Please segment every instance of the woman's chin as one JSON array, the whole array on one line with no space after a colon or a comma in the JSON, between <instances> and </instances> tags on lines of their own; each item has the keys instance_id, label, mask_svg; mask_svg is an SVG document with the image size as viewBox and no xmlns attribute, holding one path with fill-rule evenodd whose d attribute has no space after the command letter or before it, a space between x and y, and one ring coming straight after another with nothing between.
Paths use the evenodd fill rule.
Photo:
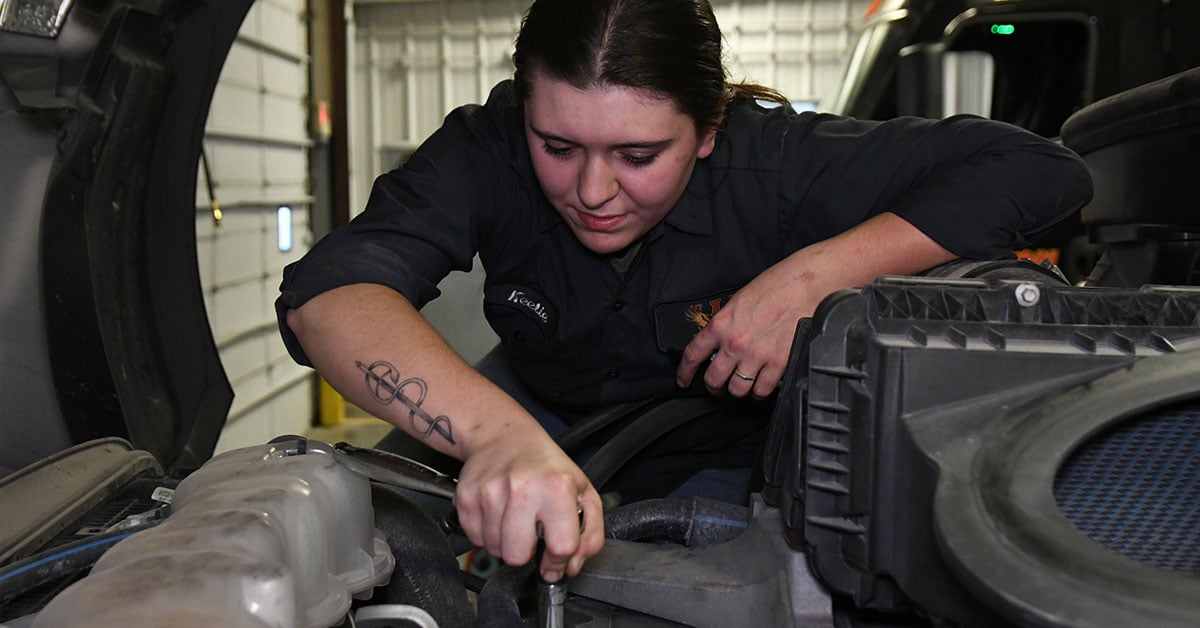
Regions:
<instances>
[{"instance_id":1,"label":"woman's chin","mask_svg":"<svg viewBox=\"0 0 1200 628\"><path fill-rule=\"evenodd\" d=\"M582 232L576 231L575 235L583 246L593 252L600 254L606 255L618 252L626 248L632 243L634 239L625 234L621 234L586 232Z\"/></svg>"}]
</instances>

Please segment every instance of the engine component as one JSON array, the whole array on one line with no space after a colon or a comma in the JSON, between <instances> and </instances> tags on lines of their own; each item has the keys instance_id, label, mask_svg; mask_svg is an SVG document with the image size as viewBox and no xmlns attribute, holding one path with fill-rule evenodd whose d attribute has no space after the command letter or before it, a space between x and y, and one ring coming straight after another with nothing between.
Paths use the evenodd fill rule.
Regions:
<instances>
[{"instance_id":1,"label":"engine component","mask_svg":"<svg viewBox=\"0 0 1200 628\"><path fill-rule=\"evenodd\" d=\"M7 2L0 2L0 30L50 38L57 37L74 0L11 0Z\"/></svg>"},{"instance_id":2,"label":"engine component","mask_svg":"<svg viewBox=\"0 0 1200 628\"><path fill-rule=\"evenodd\" d=\"M743 531L729 540L696 547L624 541L609 538L603 551L591 558L571 583L571 594L620 607L625 612L634 612L689 626L830 626L834 623L832 598L810 569L805 554L789 550L784 539L781 512L753 497Z\"/></svg>"},{"instance_id":3,"label":"engine component","mask_svg":"<svg viewBox=\"0 0 1200 628\"><path fill-rule=\"evenodd\" d=\"M135 450L127 441L117 438L107 438L81 444L48 457L0 480L0 503L21 504L22 508L13 508L0 522L0 565L27 556L89 509L102 501L135 476L144 472L162 473L157 461L147 452Z\"/></svg>"},{"instance_id":4,"label":"engine component","mask_svg":"<svg viewBox=\"0 0 1200 628\"><path fill-rule=\"evenodd\" d=\"M1003 616L1022 626L1148 625L1188 627L1200 624L1200 580L1196 576L1200 530L1196 527L1200 490L1194 447L1200 442L1200 350L1142 360L1036 406L1007 414L985 438L963 438L935 454L944 469L933 504L934 528L950 567L973 593ZM1069 474L1095 480L1074 495L1052 488ZM1115 455L1076 457L1071 453L1106 450L1119 450ZM917 429L915 438L931 443L932 429ZM1142 440L1143 447L1130 447L1133 440ZM969 467L971 474L953 472Z\"/></svg>"},{"instance_id":5,"label":"engine component","mask_svg":"<svg viewBox=\"0 0 1200 628\"><path fill-rule=\"evenodd\" d=\"M436 624L445 628L473 625L473 609L463 584L463 573L448 540L433 518L400 491L390 486L372 483L372 496L376 526L384 535L396 559L396 565L388 585L377 588L371 599L371 605L386 607L417 607L427 613ZM356 618L361 619L361 615L369 606L357 609Z\"/></svg>"},{"instance_id":6,"label":"engine component","mask_svg":"<svg viewBox=\"0 0 1200 628\"><path fill-rule=\"evenodd\" d=\"M1135 287L1150 284L1200 285L1200 220L1197 216L1199 184L1194 174L1200 163L1196 140L1200 127L1200 68L1195 68L1110 96L1073 114L1062 127L1063 143L1086 160L1096 186L1095 198L1080 214L1092 240L1107 245L1107 252L1087 279L1087 285L1109 287Z\"/></svg>"},{"instance_id":7,"label":"engine component","mask_svg":"<svg viewBox=\"0 0 1200 628\"><path fill-rule=\"evenodd\" d=\"M357 611L355 615L355 625L359 628L395 628L399 627L426 628L438 628L438 625L428 613L418 607L405 605L392 604L390 605L375 605L363 608Z\"/></svg>"},{"instance_id":8,"label":"engine component","mask_svg":"<svg viewBox=\"0 0 1200 628\"><path fill-rule=\"evenodd\" d=\"M892 279L827 298L797 341L798 376L785 383L766 455L766 480L783 513L790 546L806 552L821 582L862 609L925 615L972 625L1089 625L1119 616L1101 610L1125 600L1118 578L1095 577L1086 597L1070 586L1078 572L1140 574L1141 581L1161 586L1138 611L1147 623L1165 625L1184 617L1194 620L1200 610L1179 594L1176 607L1162 601L1174 591L1197 591L1184 574L1160 574L1133 559L1115 557L1063 518L1053 500L1055 473L1073 447L1122 418L1088 412L1073 424L1060 398L1095 397L1106 408L1161 405L1188 396L1176 391L1164 398L1166 373L1200 360L1200 289L1181 287L1150 287L1139 290L1080 288L1015 281ZM983 549L1017 543L1003 534L1032 540L1005 567L1040 553L1062 558L1061 545L1076 550L1071 564L1021 568L1041 574L1036 583L1014 567L1000 570L1002 550ZM1027 456L1013 444L1031 439L1047 448ZM1106 395L1121 381L1127 398L1120 403ZM1037 494L1037 507L1003 501ZM1154 374L1143 389L1128 382L1145 374Z\"/></svg>"},{"instance_id":9,"label":"engine component","mask_svg":"<svg viewBox=\"0 0 1200 628\"><path fill-rule=\"evenodd\" d=\"M375 529L369 481L338 463L329 445L308 440L304 454L287 441L232 451L215 457L179 484L172 505L172 515L159 526L125 539L102 556L89 575L53 599L36 619L33 626L95 625L250 626L329 626L339 624L351 606L351 598L387 581L394 567L394 558L382 533Z\"/></svg>"}]
</instances>

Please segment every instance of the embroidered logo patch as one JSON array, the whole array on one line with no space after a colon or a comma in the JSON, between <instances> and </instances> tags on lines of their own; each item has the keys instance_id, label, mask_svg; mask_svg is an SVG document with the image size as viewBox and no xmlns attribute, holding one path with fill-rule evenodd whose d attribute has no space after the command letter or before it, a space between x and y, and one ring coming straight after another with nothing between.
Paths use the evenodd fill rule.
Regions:
<instances>
[{"instance_id":1,"label":"embroidered logo patch","mask_svg":"<svg viewBox=\"0 0 1200 628\"><path fill-rule=\"evenodd\" d=\"M532 288L513 284L500 284L488 288L486 293L485 302L488 306L502 306L508 309L517 311L536 322L544 330L552 330L556 323L556 311L553 305L541 294Z\"/></svg>"},{"instance_id":2,"label":"embroidered logo patch","mask_svg":"<svg viewBox=\"0 0 1200 628\"><path fill-rule=\"evenodd\" d=\"M729 300L735 290L731 290L723 293L679 301L668 302L657 304L653 307L658 348L665 352L681 352L698 332L706 327L712 319Z\"/></svg>"},{"instance_id":3,"label":"embroidered logo patch","mask_svg":"<svg viewBox=\"0 0 1200 628\"><path fill-rule=\"evenodd\" d=\"M684 315L685 318L695 324L698 330L704 329L712 318L720 309L723 303L722 298L713 298L706 304L701 303L689 305Z\"/></svg>"}]
</instances>

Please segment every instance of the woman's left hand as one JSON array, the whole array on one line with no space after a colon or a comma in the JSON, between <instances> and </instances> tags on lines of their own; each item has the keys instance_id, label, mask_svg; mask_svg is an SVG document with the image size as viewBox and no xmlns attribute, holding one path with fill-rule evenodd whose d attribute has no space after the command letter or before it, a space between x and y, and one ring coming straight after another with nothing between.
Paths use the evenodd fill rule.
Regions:
<instances>
[{"instance_id":1,"label":"woman's left hand","mask_svg":"<svg viewBox=\"0 0 1200 628\"><path fill-rule=\"evenodd\" d=\"M799 318L811 316L822 299L837 290L863 285L882 275L912 274L955 259L954 255L895 214L883 213L839 235L799 250L766 270L733 295L685 349L677 373L677 385L687 387L704 363L709 363L702 380L711 394L718 394L725 390L735 397L751 396L760 400L772 394L782 380Z\"/></svg>"},{"instance_id":2,"label":"woman's left hand","mask_svg":"<svg viewBox=\"0 0 1200 628\"><path fill-rule=\"evenodd\" d=\"M717 394L725 389L736 398L751 395L757 399L765 398L773 392L782 378L798 321L802 317L810 315L823 295L812 295L814 279L810 272L802 268L798 273L789 271L791 257L765 271L733 295L684 350L682 361L677 371L677 383L682 387L688 386L703 364L708 363L702 379L710 393Z\"/></svg>"}]
</instances>

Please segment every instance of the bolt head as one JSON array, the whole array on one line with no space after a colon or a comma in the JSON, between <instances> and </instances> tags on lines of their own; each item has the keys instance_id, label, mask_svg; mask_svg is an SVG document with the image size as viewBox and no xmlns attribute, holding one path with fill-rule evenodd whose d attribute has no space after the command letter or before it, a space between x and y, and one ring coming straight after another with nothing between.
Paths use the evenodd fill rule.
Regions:
<instances>
[{"instance_id":1,"label":"bolt head","mask_svg":"<svg viewBox=\"0 0 1200 628\"><path fill-rule=\"evenodd\" d=\"M1040 289L1037 284L1029 283L1020 283L1015 288L1015 294L1018 304L1024 307L1030 307L1037 304L1040 299Z\"/></svg>"}]
</instances>

